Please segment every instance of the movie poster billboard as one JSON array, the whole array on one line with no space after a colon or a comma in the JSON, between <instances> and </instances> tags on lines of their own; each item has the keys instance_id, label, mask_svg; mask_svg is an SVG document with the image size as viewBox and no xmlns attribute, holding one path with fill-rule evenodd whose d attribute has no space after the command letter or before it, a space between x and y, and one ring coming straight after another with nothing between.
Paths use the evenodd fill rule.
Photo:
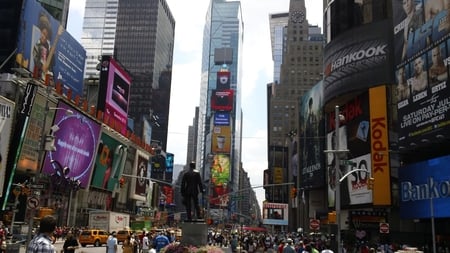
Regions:
<instances>
[{"instance_id":1,"label":"movie poster billboard","mask_svg":"<svg viewBox=\"0 0 450 253\"><path fill-rule=\"evenodd\" d=\"M444 156L404 166L399 168L399 183L400 187L399 191L400 199L400 217L403 219L419 219L442 218L448 218L450 215L450 201L448 200L450 195L450 166L450 156Z\"/></svg>"},{"instance_id":2,"label":"movie poster billboard","mask_svg":"<svg viewBox=\"0 0 450 253\"><path fill-rule=\"evenodd\" d=\"M101 134L100 142L98 146L92 179L91 182L91 186L97 188L103 189L109 191L114 191L118 185L119 179L121 175L126 161L127 155L127 146L122 143L118 140L110 135L103 132Z\"/></svg>"},{"instance_id":3,"label":"movie poster billboard","mask_svg":"<svg viewBox=\"0 0 450 253\"><path fill-rule=\"evenodd\" d=\"M372 191L367 189L368 179L370 178L372 165L370 152L371 152L370 118L369 105L369 96L367 90L340 107L340 114L344 115L345 121L340 121L339 130L339 147L336 147L335 112L327 114L327 149L331 152L327 152L327 178L328 200L328 207L335 207L336 167L335 159L337 155L331 151L336 150L349 150L347 152L340 154L340 158L341 162L339 166L340 171L339 175L344 175L350 171L357 168L362 169L367 169L369 172L360 171L351 174L347 177L339 184L341 191L341 205L344 206L372 203Z\"/></svg>"},{"instance_id":4,"label":"movie poster billboard","mask_svg":"<svg viewBox=\"0 0 450 253\"><path fill-rule=\"evenodd\" d=\"M56 114L53 123L57 130L52 133L55 139L54 145L56 150L46 152L45 157L41 173L52 175L59 169L58 166L67 167L71 170L67 176L76 180L80 180L80 186L84 188L88 186L92 168L93 169L96 150L99 142L100 125L64 102L59 102L56 110Z\"/></svg>"},{"instance_id":5,"label":"movie poster billboard","mask_svg":"<svg viewBox=\"0 0 450 253\"><path fill-rule=\"evenodd\" d=\"M5 182L6 170L6 161L8 156L9 146L11 136L12 124L14 115L15 107L15 103L12 101L0 95L0 197L4 196L3 195L3 191Z\"/></svg>"},{"instance_id":6,"label":"movie poster billboard","mask_svg":"<svg viewBox=\"0 0 450 253\"><path fill-rule=\"evenodd\" d=\"M137 177L131 180L132 183L131 186L132 191L130 192L132 196L129 197L137 200L146 201L150 184L150 156L147 154L139 150L136 150L135 161L133 168L133 175Z\"/></svg>"},{"instance_id":7,"label":"movie poster billboard","mask_svg":"<svg viewBox=\"0 0 450 253\"><path fill-rule=\"evenodd\" d=\"M171 183L173 179L173 175L174 159L174 154L172 153L166 153L166 164L165 177L165 181Z\"/></svg>"},{"instance_id":8,"label":"movie poster billboard","mask_svg":"<svg viewBox=\"0 0 450 253\"><path fill-rule=\"evenodd\" d=\"M127 72L110 56L103 56L101 64L99 96L97 106L98 110L103 111L103 120L110 125L114 125L115 127L121 134L126 135L127 131L128 111L130 94L131 78Z\"/></svg>"},{"instance_id":9,"label":"movie poster billboard","mask_svg":"<svg viewBox=\"0 0 450 253\"><path fill-rule=\"evenodd\" d=\"M295 149L291 153L291 164L295 165L292 168L293 171L300 169L300 180L302 187L307 189L323 187L325 182L324 155L322 151L324 148L324 140L320 137L324 135L324 121L322 107L323 109L323 83L320 82L307 92L303 96L301 100L300 125L300 150L302 154L299 156L296 143L291 146Z\"/></svg>"},{"instance_id":10,"label":"movie poster billboard","mask_svg":"<svg viewBox=\"0 0 450 253\"><path fill-rule=\"evenodd\" d=\"M400 67L396 70L397 80L397 101L399 133L399 146L406 150L415 148L422 145L432 142L440 141L439 136L445 136L450 129L450 98L449 75L447 63L449 57L450 39L436 45Z\"/></svg>"},{"instance_id":11,"label":"movie poster billboard","mask_svg":"<svg viewBox=\"0 0 450 253\"><path fill-rule=\"evenodd\" d=\"M23 7L19 28L19 34L17 44L16 62L22 67L28 69L31 73L35 73L38 79L44 80L47 74L52 75L54 81L63 84L65 94L70 89L73 95L83 96L83 74L85 65L86 51L81 44L68 33L57 20L52 17L42 6L38 1L32 0L24 0Z\"/></svg>"},{"instance_id":12,"label":"movie poster billboard","mask_svg":"<svg viewBox=\"0 0 450 253\"><path fill-rule=\"evenodd\" d=\"M266 225L282 225L287 226L288 224L288 219L289 215L288 208L288 204L282 203L276 203L264 202L263 205L263 224Z\"/></svg>"}]
</instances>

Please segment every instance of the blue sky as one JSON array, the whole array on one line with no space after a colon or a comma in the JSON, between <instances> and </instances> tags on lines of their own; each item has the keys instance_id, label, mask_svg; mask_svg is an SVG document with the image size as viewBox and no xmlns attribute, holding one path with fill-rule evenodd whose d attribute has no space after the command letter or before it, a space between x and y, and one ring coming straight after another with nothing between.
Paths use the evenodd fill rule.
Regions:
<instances>
[{"instance_id":1,"label":"blue sky","mask_svg":"<svg viewBox=\"0 0 450 253\"><path fill-rule=\"evenodd\" d=\"M289 8L289 0L241 0L244 23L243 75L242 86L243 134L242 160L244 169L248 172L252 186L260 186L263 182L263 170L267 168L267 116L266 87L273 79L273 65L270 41L269 14L287 12ZM171 102L167 151L175 154L175 164L184 164L186 160L188 126L192 124L195 111L195 107L199 105L200 80L203 30L209 0L195 0L194 7L192 1L180 0L166 0L176 21L174 59L172 78ZM67 31L76 39L80 41L84 12L85 0L71 0ZM310 24L322 26L322 0L306 0L307 18ZM263 188L256 188L256 192L260 206L265 197ZM189 99L186 99L186 94L190 94Z\"/></svg>"}]
</instances>

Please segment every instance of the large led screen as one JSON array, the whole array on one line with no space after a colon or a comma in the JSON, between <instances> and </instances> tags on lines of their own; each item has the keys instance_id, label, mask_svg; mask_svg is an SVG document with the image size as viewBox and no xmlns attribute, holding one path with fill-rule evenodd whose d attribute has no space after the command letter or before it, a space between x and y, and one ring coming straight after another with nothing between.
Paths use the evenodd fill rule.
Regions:
<instances>
[{"instance_id":1,"label":"large led screen","mask_svg":"<svg viewBox=\"0 0 450 253\"><path fill-rule=\"evenodd\" d=\"M54 80L63 84L65 89L70 89L73 95L83 96L83 77L86 55L85 49L63 28L59 22L55 19L35 0L25 0L23 7L22 14L19 26L19 34L17 44L17 49L16 62L21 66L36 74L39 79L45 80L45 76L48 74L52 75Z\"/></svg>"},{"instance_id":2,"label":"large led screen","mask_svg":"<svg viewBox=\"0 0 450 253\"><path fill-rule=\"evenodd\" d=\"M54 133L55 141L54 145L56 150L47 152L44 161L42 169L42 173L52 175L56 173L58 164L64 167L69 167L70 173L66 176L81 181L81 187L85 188L88 186L89 180L94 163L95 155L99 137L100 129L100 125L81 113L61 101L58 105L54 121L54 125L58 130ZM57 163L51 163L52 160L57 161Z\"/></svg>"},{"instance_id":3,"label":"large led screen","mask_svg":"<svg viewBox=\"0 0 450 253\"><path fill-rule=\"evenodd\" d=\"M446 218L450 217L450 203L449 199L450 193L450 169L448 165L450 164L450 156L445 156L405 166L399 168L400 198L400 216L404 219L428 219L432 217L437 218Z\"/></svg>"},{"instance_id":4,"label":"large led screen","mask_svg":"<svg viewBox=\"0 0 450 253\"><path fill-rule=\"evenodd\" d=\"M114 124L116 130L117 128L121 134L125 135L127 131L127 123L129 103L131 79L127 72L113 59L109 57L103 57L101 70L99 94L98 109L103 111L104 115L103 117L104 121L108 121L110 125Z\"/></svg>"}]
</instances>

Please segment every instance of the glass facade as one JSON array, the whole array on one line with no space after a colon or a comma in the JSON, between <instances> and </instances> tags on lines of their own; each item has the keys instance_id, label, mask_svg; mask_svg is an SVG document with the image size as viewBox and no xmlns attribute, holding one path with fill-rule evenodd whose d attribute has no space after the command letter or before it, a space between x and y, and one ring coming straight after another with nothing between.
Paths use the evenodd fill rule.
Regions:
<instances>
[{"instance_id":1,"label":"glass facade","mask_svg":"<svg viewBox=\"0 0 450 253\"><path fill-rule=\"evenodd\" d=\"M99 71L96 69L99 62L99 56L104 55L113 55L115 40L117 18L118 6L118 0L86 0L84 21L83 22L83 32L81 38L81 43L86 50L87 57L86 58L85 71L84 78L99 78Z\"/></svg>"},{"instance_id":2,"label":"glass facade","mask_svg":"<svg viewBox=\"0 0 450 253\"><path fill-rule=\"evenodd\" d=\"M215 64L214 58L215 49L224 48L232 48L233 54L232 59L232 63L227 65L227 69L231 72L231 78L230 87L234 92L234 100L233 109L230 113L231 130L231 139L232 139L230 156L231 166L230 170L231 174L229 189L231 192L237 190L239 185L239 170L241 159L241 135L242 127L241 90L242 66L241 62L243 35L243 23L240 1L211 0L206 17L206 22L204 28L203 41L202 70L200 90L200 96L199 119L198 130L197 163L202 171L202 178L209 178L209 168L207 163L211 154L211 141L213 129L213 112L210 104L212 92L216 87L217 72L224 66ZM230 211L235 211L236 207L236 201L230 201L228 206Z\"/></svg>"}]
</instances>

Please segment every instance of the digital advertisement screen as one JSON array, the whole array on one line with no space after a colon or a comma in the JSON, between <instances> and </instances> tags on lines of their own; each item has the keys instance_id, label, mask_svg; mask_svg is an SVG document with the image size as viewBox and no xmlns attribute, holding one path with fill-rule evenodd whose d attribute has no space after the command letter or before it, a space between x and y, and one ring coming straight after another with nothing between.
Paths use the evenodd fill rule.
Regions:
<instances>
[{"instance_id":1,"label":"digital advertisement screen","mask_svg":"<svg viewBox=\"0 0 450 253\"><path fill-rule=\"evenodd\" d=\"M400 216L404 219L419 219L435 217L436 218L446 218L450 217L450 201L448 201L450 194L450 169L448 165L450 164L450 156L445 156L405 166L399 167L400 201Z\"/></svg>"},{"instance_id":2,"label":"digital advertisement screen","mask_svg":"<svg viewBox=\"0 0 450 253\"><path fill-rule=\"evenodd\" d=\"M57 164L50 162L53 160L57 161L61 166L70 168L70 173L66 176L81 181L81 187L86 188L89 184L89 180L94 163L96 151L99 141L100 125L78 111L61 101L57 107L54 124L59 129L54 133L55 139L55 145L56 150L47 152L43 163L42 173L51 175L55 173L58 168L56 168ZM74 112L71 115L68 111Z\"/></svg>"},{"instance_id":3,"label":"digital advertisement screen","mask_svg":"<svg viewBox=\"0 0 450 253\"><path fill-rule=\"evenodd\" d=\"M214 90L212 91L211 102L211 109L214 111L231 111L233 108L233 94L234 94L233 90Z\"/></svg>"}]
</instances>

